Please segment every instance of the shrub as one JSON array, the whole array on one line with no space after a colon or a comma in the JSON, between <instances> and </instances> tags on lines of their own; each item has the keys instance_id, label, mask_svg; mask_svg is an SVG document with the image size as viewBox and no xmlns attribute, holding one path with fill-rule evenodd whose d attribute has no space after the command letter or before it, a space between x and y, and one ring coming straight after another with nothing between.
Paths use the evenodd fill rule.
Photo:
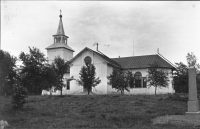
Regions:
<instances>
[{"instance_id":1,"label":"shrub","mask_svg":"<svg viewBox=\"0 0 200 129\"><path fill-rule=\"evenodd\" d=\"M25 98L28 96L28 92L26 88L17 83L15 84L14 84L13 88L12 103L12 108L15 109L22 109L24 104L25 104L26 100L25 102Z\"/></svg>"},{"instance_id":2,"label":"shrub","mask_svg":"<svg viewBox=\"0 0 200 129\"><path fill-rule=\"evenodd\" d=\"M180 101L187 102L188 100L188 96L184 94L168 94L167 98L165 99L175 101Z\"/></svg>"}]
</instances>

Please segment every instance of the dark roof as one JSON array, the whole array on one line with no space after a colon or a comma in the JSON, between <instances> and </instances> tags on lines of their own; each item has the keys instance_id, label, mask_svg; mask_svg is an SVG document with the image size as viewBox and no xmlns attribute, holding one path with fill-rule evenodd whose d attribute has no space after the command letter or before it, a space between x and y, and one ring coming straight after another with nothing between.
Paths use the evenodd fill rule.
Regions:
<instances>
[{"instance_id":1,"label":"dark roof","mask_svg":"<svg viewBox=\"0 0 200 129\"><path fill-rule=\"evenodd\" d=\"M64 43L55 43L46 48L47 50L50 49L61 48L65 48L74 52L74 50L66 44Z\"/></svg>"},{"instance_id":2,"label":"dark roof","mask_svg":"<svg viewBox=\"0 0 200 129\"><path fill-rule=\"evenodd\" d=\"M86 47L87 48L85 48L80 52L73 58L70 60L70 62L74 61L77 57L85 51L88 50L94 53L102 58L108 62L108 63L117 67L121 67L118 63L108 57L102 53L101 52L97 52L93 50Z\"/></svg>"},{"instance_id":3,"label":"dark roof","mask_svg":"<svg viewBox=\"0 0 200 129\"><path fill-rule=\"evenodd\" d=\"M170 68L174 69L175 67L166 59L162 56L160 55L146 55L144 56L135 56L131 57L115 58L110 58L113 60L119 64L120 64L122 68L126 69L135 68L146 68L150 67L149 64L153 64L155 61L159 63L159 65L163 68Z\"/></svg>"}]
</instances>

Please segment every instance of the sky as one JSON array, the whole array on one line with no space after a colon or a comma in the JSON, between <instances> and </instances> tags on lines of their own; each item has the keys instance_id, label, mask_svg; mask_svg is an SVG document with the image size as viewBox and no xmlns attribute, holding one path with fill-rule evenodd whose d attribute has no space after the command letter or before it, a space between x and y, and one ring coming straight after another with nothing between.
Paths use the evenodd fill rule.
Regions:
<instances>
[{"instance_id":1,"label":"sky","mask_svg":"<svg viewBox=\"0 0 200 129\"><path fill-rule=\"evenodd\" d=\"M34 47L39 48L46 56L47 54L46 47L50 46L54 42L52 35L56 34L59 22L60 8L62 11L62 18L65 34L69 37L68 44L71 48L75 50L74 56L86 47L96 50L96 46L93 46L94 43L99 43L99 50L111 58L135 56L148 55L157 54L157 50L159 47L159 53L173 63L178 62L182 62L186 64L186 56L188 52L193 52L196 56L199 64L200 62L200 2L196 1L19 1L7 1L3 0L1 3L1 49L10 52L11 55L18 57L21 52L29 53L29 47Z\"/></svg>"}]
</instances>

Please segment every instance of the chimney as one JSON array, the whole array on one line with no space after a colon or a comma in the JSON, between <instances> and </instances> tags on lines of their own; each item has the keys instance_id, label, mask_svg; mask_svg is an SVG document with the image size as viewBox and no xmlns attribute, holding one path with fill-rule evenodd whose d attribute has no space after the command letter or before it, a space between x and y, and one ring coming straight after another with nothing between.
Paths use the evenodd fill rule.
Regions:
<instances>
[{"instance_id":1,"label":"chimney","mask_svg":"<svg viewBox=\"0 0 200 129\"><path fill-rule=\"evenodd\" d=\"M98 42L97 44L97 52L98 50Z\"/></svg>"}]
</instances>

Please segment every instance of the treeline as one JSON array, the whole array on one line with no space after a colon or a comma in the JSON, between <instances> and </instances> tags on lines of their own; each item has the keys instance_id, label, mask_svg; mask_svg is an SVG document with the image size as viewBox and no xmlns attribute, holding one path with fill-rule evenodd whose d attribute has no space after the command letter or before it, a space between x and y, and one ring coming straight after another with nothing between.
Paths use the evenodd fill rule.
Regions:
<instances>
[{"instance_id":1,"label":"treeline","mask_svg":"<svg viewBox=\"0 0 200 129\"><path fill-rule=\"evenodd\" d=\"M60 57L56 57L53 63L51 64L48 63L47 59L43 53L37 48L33 47L29 47L29 53L28 53L21 52L18 58L11 55L7 52L2 50L0 50L0 95L13 95L15 91L16 87L13 86L21 86L27 89L28 93L28 95L41 95L43 89L44 90L51 90L53 86L55 90L62 90L62 89L65 85L63 82L63 75L69 71L69 67L68 62L66 62L62 59ZM17 66L16 64L21 64Z\"/></svg>"},{"instance_id":2,"label":"treeline","mask_svg":"<svg viewBox=\"0 0 200 129\"><path fill-rule=\"evenodd\" d=\"M41 95L43 89L44 90L51 91L52 87L54 87L54 90L60 90L62 96L62 88L66 86L63 82L63 75L69 71L69 64L59 57L56 57L52 64L49 64L47 59L43 53L37 48L33 47L29 47L29 53L21 52L18 58L11 55L7 51L0 50L0 95L12 95L13 93L14 86L21 86L27 89L29 95ZM175 63L176 69L173 74L174 82L174 88L177 93L188 93L188 67L195 66L197 73L197 81L198 93L200 93L200 66L197 62L196 56L192 53L188 53L186 57L187 61L187 65L181 62L179 63ZM116 75L114 72L110 78L110 83L115 87L119 89L122 93L127 88L119 87L119 83L127 84L121 80L126 80L127 76L120 74L120 72L116 72ZM68 81L72 80L74 78L69 78ZM113 80L118 77L117 81ZM116 84L119 80L121 82ZM15 64L20 64L18 66ZM163 81L163 86L165 83ZM131 79L128 80L131 81ZM153 70L156 71L158 70Z\"/></svg>"},{"instance_id":3,"label":"treeline","mask_svg":"<svg viewBox=\"0 0 200 129\"><path fill-rule=\"evenodd\" d=\"M195 67L197 72L196 81L197 79L197 90L199 95L200 93L200 66L197 62L197 58L194 54L194 53L190 52L192 53L187 53L186 59L187 61L187 65L181 62L179 63L175 63L176 67L176 70L175 70L173 75L174 79L174 88L177 94L178 93L188 93L188 67Z\"/></svg>"}]
</instances>

